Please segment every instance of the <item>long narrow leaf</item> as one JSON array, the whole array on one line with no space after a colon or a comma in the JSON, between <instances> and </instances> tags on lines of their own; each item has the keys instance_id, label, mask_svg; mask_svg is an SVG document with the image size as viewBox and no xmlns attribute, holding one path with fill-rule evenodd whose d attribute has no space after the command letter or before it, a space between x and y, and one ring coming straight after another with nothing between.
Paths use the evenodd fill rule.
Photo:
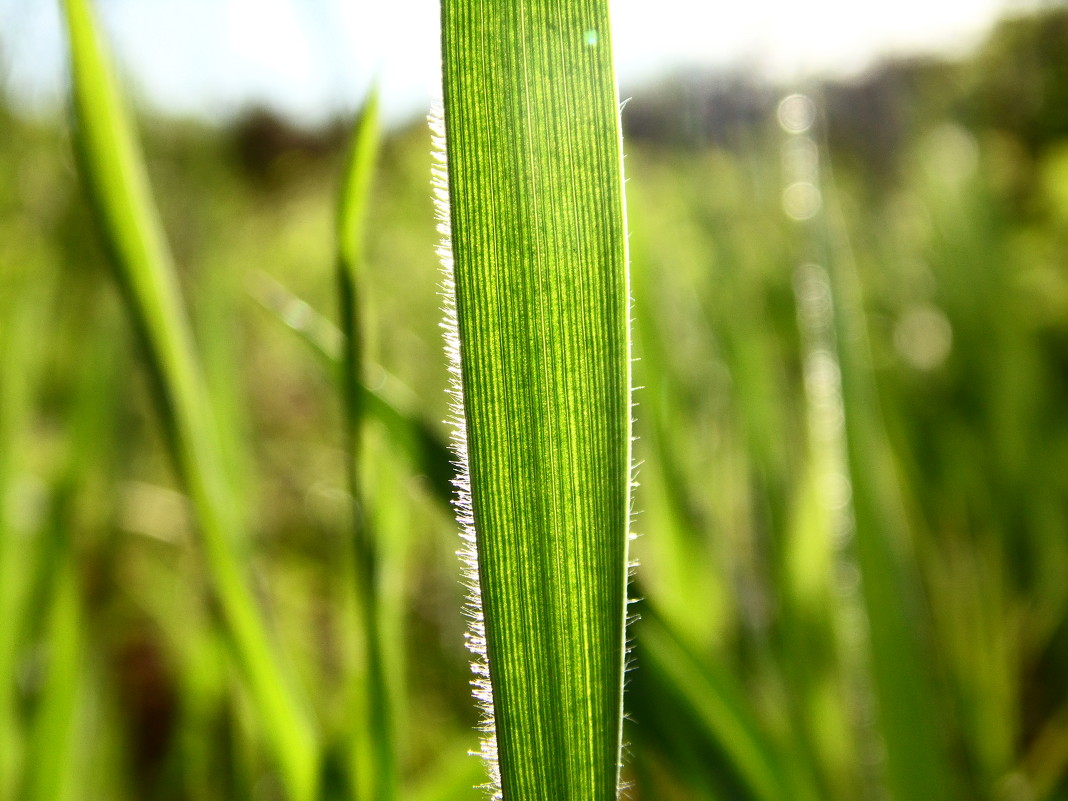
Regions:
<instances>
[{"instance_id":1,"label":"long narrow leaf","mask_svg":"<svg viewBox=\"0 0 1068 801\"><path fill-rule=\"evenodd\" d=\"M390 642L385 633L384 613L379 584L382 557L380 540L364 507L364 490L360 469L366 393L362 383L364 347L361 317L360 269L363 261L365 219L380 134L377 90L367 101L353 137L338 204L336 270L343 351L339 366L345 437L347 477L353 512L352 550L355 590L352 623L359 638L359 653L363 655L357 697L355 741L356 798L360 801L392 801L397 795L396 747L390 701L393 691L387 666Z\"/></svg>"},{"instance_id":2,"label":"long narrow leaf","mask_svg":"<svg viewBox=\"0 0 1068 801\"><path fill-rule=\"evenodd\" d=\"M618 104L610 47L607 2L532 0L498 4L445 0L442 6L446 172L451 250L444 255L455 290L455 340L461 412L460 446L470 478L460 503L472 543L475 647L481 656L479 690L490 718L486 747L505 801L605 801L616 797L618 787L630 474L630 356L627 272Z\"/></svg>"},{"instance_id":3,"label":"long narrow leaf","mask_svg":"<svg viewBox=\"0 0 1068 801\"><path fill-rule=\"evenodd\" d=\"M241 516L229 487L213 413L195 356L192 337L169 254L157 216L137 143L87 0L64 0L70 43L75 130L84 180L106 243L112 255L120 285L144 346L178 470L193 502L215 594L239 664L263 720L292 801L309 801L314 795L317 768L316 745L310 719L282 666L252 595L237 548Z\"/></svg>"}]
</instances>

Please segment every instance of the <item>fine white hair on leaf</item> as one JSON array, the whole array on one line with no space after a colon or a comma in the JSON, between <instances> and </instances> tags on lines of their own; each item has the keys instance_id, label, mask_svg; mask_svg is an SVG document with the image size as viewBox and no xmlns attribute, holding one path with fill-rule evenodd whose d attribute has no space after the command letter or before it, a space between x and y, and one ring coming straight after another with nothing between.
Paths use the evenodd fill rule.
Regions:
<instances>
[{"instance_id":1,"label":"fine white hair on leaf","mask_svg":"<svg viewBox=\"0 0 1068 801\"><path fill-rule=\"evenodd\" d=\"M639 511L636 507L636 491L639 485L638 476L641 463L635 457L634 447L637 440L634 430L637 404L634 382L634 364L639 359L634 353L632 335L634 324L634 301L630 276L630 251L629 232L626 228L627 217L625 155L622 119L623 110L630 101L629 97L618 103L617 119L621 205L620 212L624 221L624 266L626 281L626 309L627 331L626 345L629 430L627 477L627 503L625 552L626 556L623 620L623 671L622 684L623 702L629 674L635 667L633 625L639 618L638 613L630 613L630 606L640 600L631 596L639 561L631 554L630 543L637 538L635 524ZM623 736L622 719L620 729L620 750L617 765L616 799L630 798L632 786L623 779L623 769L630 746ZM620 709L622 718L626 719L625 702Z\"/></svg>"},{"instance_id":2,"label":"fine white hair on leaf","mask_svg":"<svg viewBox=\"0 0 1068 801\"><path fill-rule=\"evenodd\" d=\"M437 230L440 236L437 254L441 263L444 343L449 375L449 422L456 470L454 503L462 542L458 555L463 566L463 579L468 594L463 608L468 621L466 644L472 655L472 690L481 713L481 743L479 753L491 779L484 787L492 801L502 801L503 793L498 755L489 659L479 577L477 543L470 476L462 377L462 359L459 332L450 206L445 111L440 101L433 105L428 120L432 135L432 161L431 175ZM624 675L634 669L631 627L637 616L626 609L638 599L629 597L637 564L634 559L627 559L624 619ZM637 513L634 502L639 464L633 457L633 444L635 437L631 436L628 472L627 539L629 545L633 523ZM628 798L631 789L621 776L623 757L629 746L622 741L617 772L617 798ZM632 391L629 398L630 415L633 419L636 403ZM627 281L628 323L633 305ZM628 336L628 385L631 381L631 356ZM622 171L622 150L620 146L620 167Z\"/></svg>"},{"instance_id":3,"label":"fine white hair on leaf","mask_svg":"<svg viewBox=\"0 0 1068 801\"><path fill-rule=\"evenodd\" d=\"M492 801L502 801L502 786L497 751L494 711L478 566L477 544L472 500L463 391L450 210L444 104L437 102L432 107L428 120L432 136L432 161L431 176L437 230L441 238L437 250L443 273L441 288L444 317L442 324L449 376L449 422L456 470L454 503L462 542L458 555L461 560L467 594L464 609L468 622L466 645L472 656L472 690L482 716L480 722L481 744L479 753L491 778L485 787Z\"/></svg>"}]
</instances>

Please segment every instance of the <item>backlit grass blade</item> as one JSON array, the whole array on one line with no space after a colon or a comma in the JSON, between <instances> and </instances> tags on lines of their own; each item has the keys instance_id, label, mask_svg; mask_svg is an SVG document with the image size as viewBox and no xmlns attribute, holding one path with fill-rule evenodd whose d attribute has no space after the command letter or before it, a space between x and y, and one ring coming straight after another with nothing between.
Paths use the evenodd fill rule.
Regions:
<instances>
[{"instance_id":1,"label":"backlit grass blade","mask_svg":"<svg viewBox=\"0 0 1068 801\"><path fill-rule=\"evenodd\" d=\"M357 470L364 402L364 394L361 390L362 367L364 358L360 314L359 269L362 258L365 219L375 158L377 154L380 132L377 90L369 98L353 136L338 202L336 229L336 265L342 350L340 370L350 490L357 497L359 485Z\"/></svg>"},{"instance_id":2,"label":"backlit grass blade","mask_svg":"<svg viewBox=\"0 0 1068 801\"><path fill-rule=\"evenodd\" d=\"M250 590L239 553L241 515L227 476L213 414L194 352L192 337L133 131L87 0L64 0L70 42L73 107L78 153L88 194L116 268L117 278L143 344L175 462L194 507L214 592L238 663L264 725L291 801L308 801L314 797L317 766L316 745L309 715L280 663Z\"/></svg>"},{"instance_id":3,"label":"backlit grass blade","mask_svg":"<svg viewBox=\"0 0 1068 801\"><path fill-rule=\"evenodd\" d=\"M394 692L387 667L390 639L386 636L383 606L379 586L382 545L365 507L364 489L360 473L366 394L363 384L364 343L361 322L360 270L363 259L365 218L380 135L378 94L375 90L366 104L354 134L338 202L336 270L343 357L339 363L347 479L353 513L353 529L351 533L355 601L351 623L358 639L358 652L361 658L355 690L357 699L354 732L356 798L360 801L392 801L397 795L397 761L391 698Z\"/></svg>"},{"instance_id":4,"label":"backlit grass blade","mask_svg":"<svg viewBox=\"0 0 1068 801\"><path fill-rule=\"evenodd\" d=\"M456 306L451 350L458 376L459 445L468 473L459 504L471 543L475 651L479 654L477 690L488 712L485 752L505 801L605 801L616 797L618 786L630 479L630 357L627 268L618 104L611 54L607 2L532 0L497 4L444 0L442 9L446 166L439 175L445 233L451 234L451 248L444 255Z\"/></svg>"}]
</instances>

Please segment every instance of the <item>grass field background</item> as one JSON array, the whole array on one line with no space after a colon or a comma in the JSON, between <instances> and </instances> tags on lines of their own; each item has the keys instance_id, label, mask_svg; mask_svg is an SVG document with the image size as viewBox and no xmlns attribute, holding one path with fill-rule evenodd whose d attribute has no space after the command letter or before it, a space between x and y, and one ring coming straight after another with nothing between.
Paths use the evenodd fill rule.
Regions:
<instances>
[{"instance_id":1,"label":"grass field background","mask_svg":"<svg viewBox=\"0 0 1068 801\"><path fill-rule=\"evenodd\" d=\"M1053 11L1004 23L966 60L889 63L854 81L774 88L741 76L688 76L635 90L623 113L632 271L638 468L632 669L628 676L625 775L639 800L917 799L1068 800L1068 59L1068 14ZM24 119L0 102L0 799L277 799L285 793L256 709L221 636L188 502L171 465L142 351L121 306L79 177L63 117ZM234 497L250 574L284 664L322 732L324 798L346 796L328 780L360 735L348 713L364 639L350 627L349 496L334 364L343 351L335 311L333 208L351 122L309 132L259 110L222 127L152 116L139 119L150 177L192 320ZM470 693L456 527L448 505L447 404L428 130L419 122L384 133L367 208L363 316L368 383L389 406L368 413L362 457L364 511L381 537L378 582L403 799L478 799L482 776Z\"/></svg>"}]
</instances>

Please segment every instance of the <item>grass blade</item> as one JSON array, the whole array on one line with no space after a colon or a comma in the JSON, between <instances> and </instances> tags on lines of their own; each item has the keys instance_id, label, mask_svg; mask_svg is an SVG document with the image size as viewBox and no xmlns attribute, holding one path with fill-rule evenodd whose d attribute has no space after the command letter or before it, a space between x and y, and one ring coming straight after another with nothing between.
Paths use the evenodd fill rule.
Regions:
<instances>
[{"instance_id":1,"label":"grass blade","mask_svg":"<svg viewBox=\"0 0 1068 801\"><path fill-rule=\"evenodd\" d=\"M658 727L665 741L679 729L689 734L686 745L698 749L707 763L710 754L721 753L735 775L732 797L764 801L789 798L815 801L819 796L806 779L792 751L779 746L762 728L741 689L726 670L697 655L665 622L648 603L643 603L640 623L636 625L638 657L643 667L638 682L656 693L656 697L644 701L643 705L652 713L662 715L662 721L650 721L642 736L656 738Z\"/></svg>"},{"instance_id":2,"label":"grass blade","mask_svg":"<svg viewBox=\"0 0 1068 801\"><path fill-rule=\"evenodd\" d=\"M56 567L56 593L50 600L54 608L47 611L49 638L47 675L27 742L27 757L22 789L17 797L31 801L57 801L72 797L72 775L75 761L79 698L81 694L84 620L80 607L78 579L69 551L61 556L63 564Z\"/></svg>"},{"instance_id":3,"label":"grass blade","mask_svg":"<svg viewBox=\"0 0 1068 801\"><path fill-rule=\"evenodd\" d=\"M144 347L175 462L195 509L212 585L234 652L264 725L292 801L308 801L315 795L317 748L309 715L283 668L252 595L238 550L240 514L229 487L213 413L196 358L191 334L170 257L157 216L137 143L88 0L64 0L70 44L73 104L78 151L85 183L106 243L116 267L118 280Z\"/></svg>"},{"instance_id":4,"label":"grass blade","mask_svg":"<svg viewBox=\"0 0 1068 801\"><path fill-rule=\"evenodd\" d=\"M844 523L846 547L840 561L857 569L859 589L853 601L847 594L842 603L857 607L846 612L856 620L839 622L843 638L853 637L854 644L843 642L845 671L854 673L867 685L857 693L874 699L878 738L872 737L864 715L858 715L857 735L862 763L875 767L875 775L864 779L871 784L883 784L896 801L952 798L956 792L943 737L942 699L937 695L926 643L927 623L920 592L908 521L871 366L873 362L860 278L843 234L843 222L832 213L826 221L819 214L803 224L812 248L829 260L830 270L811 264L802 269L809 287L803 291L826 305L819 346L825 353L825 398L838 406L842 421L834 436L849 490L849 513ZM855 662L866 661L868 675L861 677ZM859 642L865 653L848 654Z\"/></svg>"},{"instance_id":5,"label":"grass blade","mask_svg":"<svg viewBox=\"0 0 1068 801\"><path fill-rule=\"evenodd\" d=\"M51 281L16 280L0 292L0 364L4 365L3 379L0 383L0 620L6 621L0 628L0 741L10 745L0 750L0 798L13 795L22 767L22 729L18 713L18 685L20 661L24 646L20 623L29 615L32 596L32 577L38 557L36 539L29 536L30 522L20 520L17 496L25 471L26 433L33 430L34 405L40 377L36 368L47 339L45 309L50 309ZM24 300L21 304L13 303L15 297Z\"/></svg>"},{"instance_id":6,"label":"grass blade","mask_svg":"<svg viewBox=\"0 0 1068 801\"><path fill-rule=\"evenodd\" d=\"M364 490L361 479L362 433L367 394L362 383L364 351L360 314L359 272L363 261L364 225L380 135L378 92L374 90L366 104L354 134L338 203L336 270L343 349L340 365L340 386L343 408L347 478L353 513L352 549L355 599L352 626L357 633L362 662L359 666L355 736L356 798L365 801L392 801L397 795L397 756L391 708L393 689L387 664L389 645L379 582L383 548L364 506Z\"/></svg>"},{"instance_id":7,"label":"grass blade","mask_svg":"<svg viewBox=\"0 0 1068 801\"><path fill-rule=\"evenodd\" d=\"M506 5L447 0L442 5L446 161L439 189L447 182L451 252L444 257L454 283L456 339L452 344L459 374L460 450L466 452L469 483L460 506L472 543L475 647L483 657L479 687L490 721L484 750L505 801L604 801L617 796L619 763L630 476L630 355L627 271L618 103L611 57L607 3L589 0L568 3L528 0Z\"/></svg>"}]
</instances>

